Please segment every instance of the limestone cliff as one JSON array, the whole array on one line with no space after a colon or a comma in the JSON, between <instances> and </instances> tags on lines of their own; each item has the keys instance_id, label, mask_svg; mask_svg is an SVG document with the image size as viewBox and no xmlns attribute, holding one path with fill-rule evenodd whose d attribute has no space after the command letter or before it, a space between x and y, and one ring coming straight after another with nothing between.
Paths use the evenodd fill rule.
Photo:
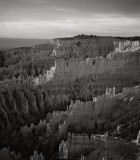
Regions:
<instances>
[{"instance_id":1,"label":"limestone cliff","mask_svg":"<svg viewBox=\"0 0 140 160\"><path fill-rule=\"evenodd\" d=\"M44 71L43 75L41 75L33 80L36 85L42 85L52 92L58 93L64 92L64 93L68 90L72 94L75 99L84 98L86 101L91 96L96 95L103 94L107 86L108 87L116 87L116 91L117 93L121 92L123 87L127 87L134 86L140 83L140 50L138 42L132 42L128 45L123 42L119 42L124 44L125 49L111 52L107 54L106 58L101 57L95 58L84 58L86 59L78 58L72 58L68 60L64 59L56 59L55 64L49 71ZM119 47L119 43L114 44L115 48ZM74 93L76 93L78 96L75 97Z\"/></svg>"},{"instance_id":2,"label":"limestone cliff","mask_svg":"<svg viewBox=\"0 0 140 160\"><path fill-rule=\"evenodd\" d=\"M37 82L40 84L45 82L46 81L53 80L55 84L70 83L74 81L83 77L87 77L90 75L94 75L94 77L96 77L103 74L108 76L108 77L114 74L116 75L120 74L120 78L122 74L123 75L124 75L128 78L129 77L135 76L135 73L138 74L140 65L139 61L140 59L140 53L139 44L138 42L134 42L132 43L131 44L131 48L129 45L130 50L126 50L121 52L120 53L121 47L118 49L116 48L117 51L112 52L108 54L107 54L106 58L101 57L95 58L87 58L83 60L82 58L72 58L68 60L63 59L59 59L55 61L55 66L42 77L42 79L40 75L39 81L41 82ZM64 40L61 41L64 41L64 45L66 48L67 44ZM118 44L121 46L122 42ZM59 55L59 50L57 52ZM94 40L96 39L92 39L92 41ZM48 77L47 79L44 77ZM125 43L124 46L126 46ZM69 41L71 40L66 40Z\"/></svg>"},{"instance_id":3,"label":"limestone cliff","mask_svg":"<svg viewBox=\"0 0 140 160\"><path fill-rule=\"evenodd\" d=\"M114 49L114 41L118 41L118 39L111 37L91 37L85 36L87 37L76 37L65 39L53 39L52 42L55 46L55 49L53 50L53 54L56 56L60 57L63 56L67 58L80 58L91 57L102 56L104 57Z\"/></svg>"}]
</instances>

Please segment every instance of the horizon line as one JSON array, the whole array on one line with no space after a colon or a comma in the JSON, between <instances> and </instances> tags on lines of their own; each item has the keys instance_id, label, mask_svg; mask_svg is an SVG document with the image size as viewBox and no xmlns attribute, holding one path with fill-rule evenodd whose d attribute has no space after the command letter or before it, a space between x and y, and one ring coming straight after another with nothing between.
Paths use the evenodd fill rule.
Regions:
<instances>
[{"instance_id":1,"label":"horizon line","mask_svg":"<svg viewBox=\"0 0 140 160\"><path fill-rule=\"evenodd\" d=\"M131 36L127 36L121 35L123 36L111 35L98 35L94 34L96 35L90 34L77 34L79 35L70 36L66 36L51 38L27 38L19 37L21 38L17 37L0 37L0 39L14 39L29 40L49 40L54 39L69 38L76 37L81 35L86 36L90 36L105 37L119 37L124 38L128 38L132 37L130 38L136 37L140 37L140 34L139 36L137 35Z\"/></svg>"}]
</instances>

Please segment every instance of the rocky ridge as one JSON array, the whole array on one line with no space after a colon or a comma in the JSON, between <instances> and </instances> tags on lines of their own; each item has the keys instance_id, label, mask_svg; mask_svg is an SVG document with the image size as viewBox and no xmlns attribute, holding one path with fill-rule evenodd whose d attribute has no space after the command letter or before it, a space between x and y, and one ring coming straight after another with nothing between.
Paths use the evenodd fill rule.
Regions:
<instances>
[{"instance_id":1,"label":"rocky ridge","mask_svg":"<svg viewBox=\"0 0 140 160\"><path fill-rule=\"evenodd\" d=\"M117 38L109 37L101 37L97 36L99 37L77 37L69 39L53 39L51 43L55 45L55 47L53 51L53 55L57 56L58 57L62 57L62 56L66 58L86 58L88 57L93 58L97 56L102 56L104 57L114 49L114 41L118 41L118 39Z\"/></svg>"}]
</instances>

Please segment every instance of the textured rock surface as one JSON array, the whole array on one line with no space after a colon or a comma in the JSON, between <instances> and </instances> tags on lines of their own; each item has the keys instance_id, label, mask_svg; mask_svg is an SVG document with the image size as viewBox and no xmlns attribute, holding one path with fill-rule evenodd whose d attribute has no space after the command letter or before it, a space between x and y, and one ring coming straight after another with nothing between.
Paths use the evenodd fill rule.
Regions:
<instances>
[{"instance_id":1,"label":"textured rock surface","mask_svg":"<svg viewBox=\"0 0 140 160\"><path fill-rule=\"evenodd\" d=\"M69 132L68 137L68 141L66 142L62 141L59 147L59 149L61 156L66 154L66 151L70 151L68 153L70 157L80 157L81 154L85 154L89 156L86 158L90 160L91 158L94 159L102 159L105 153L105 150L109 150L107 151L113 153L112 154L108 153L110 154L108 156L114 160L117 158L117 160L122 159L126 159L129 157L128 154L128 150L130 150L132 151L130 155L132 156L135 149L136 152L137 148L136 150L137 146L131 143L127 143L129 142L122 139L117 138L115 138L104 135L93 135L93 133L90 137L86 134L70 134ZM125 148L123 154L118 150L122 149ZM97 152L96 148L97 150L98 148L98 154Z\"/></svg>"},{"instance_id":2,"label":"textured rock surface","mask_svg":"<svg viewBox=\"0 0 140 160\"><path fill-rule=\"evenodd\" d=\"M67 61L63 59L56 60L55 65L55 67L49 71L48 70L47 77L52 77L53 84L57 84L58 85L62 84L66 84L74 82L76 80L80 80L80 79L85 77L87 80L89 77L93 80L94 86L99 85L104 85L114 87L112 86L117 86L119 85L123 87L124 86L135 84L140 82L140 75L139 77L140 69L140 50L138 47L137 50L122 52L112 52L108 54L106 58L88 58L84 60L82 59L70 59ZM40 82L44 83L49 80L46 80L46 75L45 75L41 77L40 78Z\"/></svg>"},{"instance_id":3,"label":"textured rock surface","mask_svg":"<svg viewBox=\"0 0 140 160\"><path fill-rule=\"evenodd\" d=\"M138 152L138 146L135 144L125 140L121 138L113 137L114 136L111 137L106 134L102 135L98 134L91 134L90 136L86 134L76 134L72 132L68 134L68 137L66 142L62 141L60 144L59 149L60 157L64 158L64 156L76 158L74 157L80 157L81 154L85 154L87 159L101 159L106 155L105 150L107 150L107 157L110 158L119 160L120 159L136 159L136 154L134 154ZM108 106L110 106L111 115L114 111L113 107L115 106L115 109L122 112L126 111L122 115L122 122L120 123L126 123L123 119L127 120L127 125L129 124L128 121L129 118L132 113L136 112L135 114L140 111L139 110L139 104L137 107L132 104L136 105L137 99L134 99L140 95L140 90L139 86L128 88L123 88L123 92L119 94L115 94L115 88L107 88L106 90L106 94L103 95L93 99L93 101L87 102L76 101L75 103L71 101L71 103L67 110L68 116L68 125L73 124L75 124L75 127L78 127L78 125L82 127L83 123L85 122L86 130L89 126L89 123L94 123L90 121L87 120L90 118L92 113L94 118L97 120L97 124L96 125L100 126L100 123L98 123L100 120L96 115L95 110L97 110L101 113L104 113L100 116L103 117L106 110L108 115L109 114L107 110L108 110ZM121 116L119 113L116 121L118 121L115 123L120 124L119 120ZM111 122L108 118L108 121L102 121L104 124L108 123L108 122L113 124L112 119ZM90 127L94 128L94 130L96 130L95 125L93 126L90 125ZM122 103L122 106L118 105L119 101ZM139 140L139 134L137 137L137 143ZM85 131L83 127L81 133ZM133 126L128 126L129 129ZM103 108L100 110L101 105ZM135 111L136 107L138 110L136 111ZM131 125L132 125L133 122L131 121ZM136 115L135 119L138 116ZM133 111L132 109L131 107L133 107ZM105 132L105 127L104 130Z\"/></svg>"},{"instance_id":4,"label":"textured rock surface","mask_svg":"<svg viewBox=\"0 0 140 160\"><path fill-rule=\"evenodd\" d=\"M131 51L138 50L136 49L140 48L140 42L138 41L121 41L123 42L115 43L116 48L115 49L116 52L120 52Z\"/></svg>"},{"instance_id":5,"label":"textured rock surface","mask_svg":"<svg viewBox=\"0 0 140 160\"><path fill-rule=\"evenodd\" d=\"M104 56L104 57L113 50L114 45L114 41L119 41L115 38L109 37L84 37L86 38L80 37L74 37L76 38L68 39L56 39L52 40L52 43L56 46L53 52L54 55L59 57L63 56L67 58L78 58L78 57L82 58L89 57Z\"/></svg>"}]
</instances>

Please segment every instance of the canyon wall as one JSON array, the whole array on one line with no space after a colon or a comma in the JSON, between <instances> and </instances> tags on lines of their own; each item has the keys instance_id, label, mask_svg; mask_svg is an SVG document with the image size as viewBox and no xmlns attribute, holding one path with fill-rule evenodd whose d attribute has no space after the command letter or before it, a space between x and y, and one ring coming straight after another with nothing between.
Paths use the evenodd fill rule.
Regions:
<instances>
[{"instance_id":1,"label":"canyon wall","mask_svg":"<svg viewBox=\"0 0 140 160\"><path fill-rule=\"evenodd\" d=\"M123 74L128 77L135 77L139 73L140 63L139 64L140 58L140 50L138 47L137 50L132 51L118 52L111 52L108 56L107 54L107 58L98 58L96 59L92 58L88 58L84 60L80 59L71 59L67 61L61 59L56 61L55 67L54 80L54 81L59 82L68 83L81 78L83 77L87 77L90 75L96 75L105 74L110 75L114 74L118 75L119 74Z\"/></svg>"},{"instance_id":2,"label":"canyon wall","mask_svg":"<svg viewBox=\"0 0 140 160\"><path fill-rule=\"evenodd\" d=\"M94 131L97 126L100 126L106 125L106 118L112 116L112 119L117 119L119 115L121 116L125 110L124 104L132 103L130 102L134 99L136 99L134 97L139 95L140 91L140 87L138 86L134 87L126 88L125 87L123 88L121 93L117 94L115 92L115 87L113 88L106 88L106 93L102 95L98 95L97 97L93 97L93 99L94 100L85 102L79 101L75 101L75 104L72 100L71 103L68 107L67 105L67 107L65 119L65 123L68 127L72 128L71 127L76 131L85 130L92 130ZM122 106L118 106L121 104L122 104ZM101 129L103 127L99 128Z\"/></svg>"},{"instance_id":3,"label":"canyon wall","mask_svg":"<svg viewBox=\"0 0 140 160\"><path fill-rule=\"evenodd\" d=\"M94 36L96 37L78 37L62 39L53 39L52 42L55 46L55 48L53 51L53 55L60 57L63 56L67 58L80 58L91 57L102 56L104 57L114 49L114 41L118 41L118 39L117 38L107 37L98 37Z\"/></svg>"},{"instance_id":4,"label":"canyon wall","mask_svg":"<svg viewBox=\"0 0 140 160\"><path fill-rule=\"evenodd\" d=\"M87 80L89 76L93 79L94 83L94 86L99 85L103 82L103 85L108 84L107 86L111 85L111 87L116 86L120 84L121 88L123 86L132 85L132 83L139 83L140 81L140 77L138 76L140 72L140 47L138 42L135 42L131 43L131 48L129 45L129 51L126 45L122 52L121 45L117 43L119 47L118 47L117 51L111 52L107 54L106 58L101 57L93 58L87 58L83 60L82 58L72 58L68 60L63 59L59 59L55 61L55 66L41 76L40 77L36 77L35 82L36 80L35 84L40 84L52 80L54 85L58 85L72 83L75 81L85 77ZM116 45L115 43L114 46ZM130 79L129 81L127 80Z\"/></svg>"},{"instance_id":5,"label":"canyon wall","mask_svg":"<svg viewBox=\"0 0 140 160\"><path fill-rule=\"evenodd\" d=\"M105 135L97 134L81 134L86 132L89 128L89 123L92 130L93 129L94 130L89 133L92 133L97 130L97 126L102 126L102 124L106 125L107 124L112 123L111 121L107 122L106 117L102 123L100 117L103 120L104 113L106 113L110 116L116 110L121 110L124 119L124 115L125 115L129 116L126 118L128 122L128 117L130 117L129 113L132 109L132 107L136 109L139 105L137 107L133 105L134 104L136 105L137 100L136 97L140 98L139 97L140 91L140 86L136 86L134 87L125 87L122 89L122 93L116 94L115 91L115 87L113 88L106 88L106 93L101 96L94 97L92 101L84 102L80 101L76 101L75 104L72 100L70 106L67 107L68 118L67 121L68 126L73 125L77 130L71 131L71 133L68 133L67 141L62 140L59 146L59 154L62 159L64 158L71 157L80 157L82 153L82 155L86 155L86 158L90 160L93 156L95 160L97 159L97 157L103 158L105 150L109 151L108 152L108 156L114 160L117 159L126 159L130 156L128 152L131 150L130 154L133 154L133 152L137 151L138 147L137 145L121 138L118 138L117 135L111 136L108 135L109 132L105 133L105 129L103 126ZM79 133L78 127L79 126L83 129ZM118 114L117 120L120 119L121 115L122 114ZM100 114L103 113L99 118L96 114ZM121 124L125 123L123 118ZM123 149L123 154L119 151ZM87 130L84 130L84 124ZM95 119L93 120L95 121L91 121L91 118ZM117 121L117 125L121 122ZM120 104L121 102L122 106L116 104ZM113 112L111 114L107 111ZM138 141L139 136L138 134L137 141ZM132 124L132 119L131 121L131 126ZM134 109L132 112L133 112L134 115ZM115 134L115 129L114 132ZM78 133L80 134L75 134ZM115 110L114 109L115 106Z\"/></svg>"},{"instance_id":6,"label":"canyon wall","mask_svg":"<svg viewBox=\"0 0 140 160\"><path fill-rule=\"evenodd\" d=\"M118 43L118 48L116 44L116 46L115 51L118 52L129 51L133 51L140 47L140 42L138 41L133 41L125 40L127 41L122 41Z\"/></svg>"},{"instance_id":7,"label":"canyon wall","mask_svg":"<svg viewBox=\"0 0 140 160\"><path fill-rule=\"evenodd\" d=\"M100 155L102 151L101 150L107 150L113 152L116 150L122 149L125 148L129 149L135 147L135 145L124 140L119 138L110 137L106 135L97 135L92 134L90 137L86 134L72 134L68 133L68 138L66 142L62 141L59 147L59 151L60 157L64 158L65 157L80 157L81 154L86 154L87 156L90 152L91 153L97 149L100 149L100 154L99 155L101 156L100 159L102 158L104 154ZM120 157L121 159L121 157L125 159L126 149L124 153L125 154L120 153L120 156L118 151L119 158ZM114 160L116 158L112 157L113 159ZM91 158L95 158L95 159L97 158L93 157ZM114 156L116 156L115 154Z\"/></svg>"}]
</instances>

